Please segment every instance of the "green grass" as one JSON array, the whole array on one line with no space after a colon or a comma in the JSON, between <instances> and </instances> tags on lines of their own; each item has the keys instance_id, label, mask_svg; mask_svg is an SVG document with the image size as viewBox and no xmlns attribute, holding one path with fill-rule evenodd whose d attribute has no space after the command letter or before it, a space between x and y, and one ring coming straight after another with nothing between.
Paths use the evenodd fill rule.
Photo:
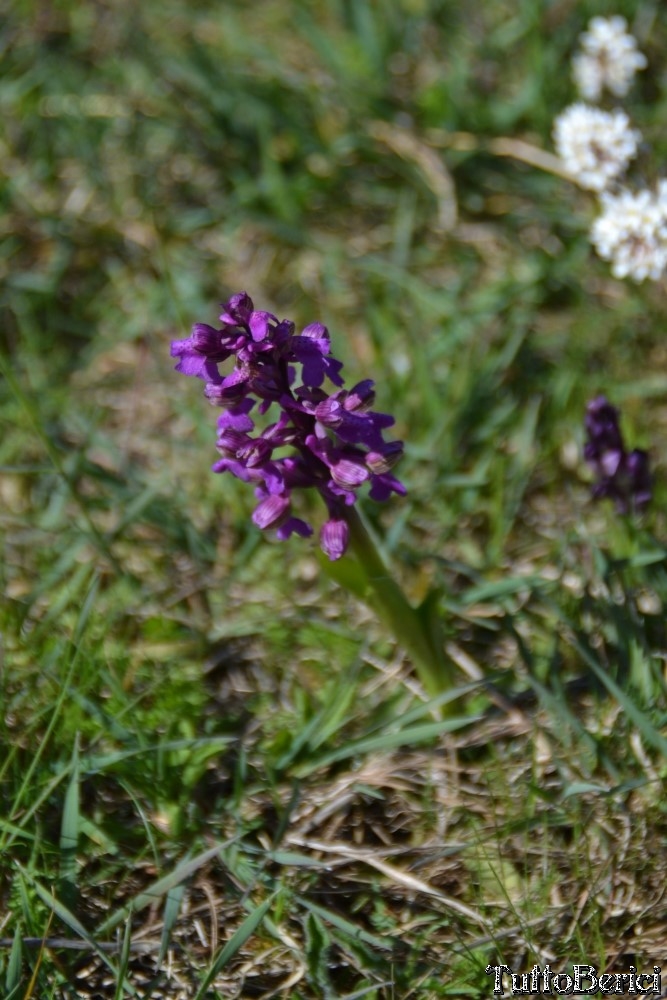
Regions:
<instances>
[{"instance_id":1,"label":"green grass","mask_svg":"<svg viewBox=\"0 0 667 1000\"><path fill-rule=\"evenodd\" d=\"M617 282L586 242L594 202L563 179L493 151L492 139L522 140L549 151L552 119L574 96L566 69L578 35L593 14L625 13L650 61L626 103L651 144L653 169L660 174L665 150L667 21L659 3L578 4L394 0L77 4L16 1L0 27L4 66L0 87L0 524L4 551L0 571L0 994L8 998L127 997L424 998L491 995L485 966L590 963L600 971L651 970L664 952L666 690L667 531L662 441L667 426L663 287ZM445 721L374 614L335 584L310 541L273 542L253 528L249 491L232 478L211 476L216 420L196 385L173 374L168 343L196 321L214 321L220 300L242 288L282 316L327 323L349 379L376 378L379 409L393 412L407 449L400 471L408 497L365 512L414 602L436 587L433 606L460 674L460 697ZM582 455L584 403L602 390L621 408L628 441L649 448L656 475L655 502L641 523L590 503Z\"/></svg>"}]
</instances>

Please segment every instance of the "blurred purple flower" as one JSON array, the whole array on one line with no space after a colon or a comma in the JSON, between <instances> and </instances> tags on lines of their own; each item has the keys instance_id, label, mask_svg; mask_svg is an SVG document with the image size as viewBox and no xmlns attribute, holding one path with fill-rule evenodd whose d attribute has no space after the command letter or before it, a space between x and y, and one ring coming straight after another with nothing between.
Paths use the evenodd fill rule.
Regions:
<instances>
[{"instance_id":1,"label":"blurred purple flower","mask_svg":"<svg viewBox=\"0 0 667 1000\"><path fill-rule=\"evenodd\" d=\"M250 297L242 291L223 305L220 330L205 324L195 324L189 338L172 342L171 355L179 359L175 370L204 380L207 399L224 410L218 421L217 447L222 457L213 465L214 472L230 472L242 481L254 483L258 503L252 519L259 528L276 528L279 539L287 539L293 532L303 536L312 535L313 527L291 513L292 490L300 488L316 488L324 500L330 517L320 530L320 545L331 561L340 558L347 548L349 535L344 509L356 502L358 488L367 482L371 499L383 501L393 493L404 495L405 487L390 471L403 453L402 441L384 441L383 431L395 424L392 416L370 410L374 400L373 381L364 380L349 390L343 389L342 364L331 355L329 332L323 324L312 323L296 335L293 322L256 309ZM264 415L274 403L279 411L277 420L258 433L251 411ZM322 387L327 377L338 389L329 395ZM221 374L219 366L231 358L235 359L227 374Z\"/></svg>"},{"instance_id":2,"label":"blurred purple flower","mask_svg":"<svg viewBox=\"0 0 667 1000\"><path fill-rule=\"evenodd\" d=\"M593 499L609 498L614 501L618 512L625 513L633 509L640 510L648 504L652 497L652 478L650 473L648 452L638 449L628 453L625 448L619 425L619 412L602 394L587 405L585 424L588 439L584 448L584 457L593 470L596 480L592 488Z\"/></svg>"}]
</instances>

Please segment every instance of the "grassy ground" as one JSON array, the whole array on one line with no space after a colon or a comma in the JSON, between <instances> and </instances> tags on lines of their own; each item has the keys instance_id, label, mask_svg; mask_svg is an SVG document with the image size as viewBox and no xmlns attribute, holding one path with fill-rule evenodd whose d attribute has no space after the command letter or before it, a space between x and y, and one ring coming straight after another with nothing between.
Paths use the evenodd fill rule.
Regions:
<instances>
[{"instance_id":1,"label":"grassy ground","mask_svg":"<svg viewBox=\"0 0 667 1000\"><path fill-rule=\"evenodd\" d=\"M525 161L549 148L552 119L574 96L566 67L579 33L594 13L624 13L650 60L627 105L650 144L645 175L660 174L665 154L667 19L661 4L430 0L280 0L146 3L16 0L0 27L1 343L0 527L4 540L0 618L0 993L10 998L420 997L491 995L486 966L591 963L600 971L650 970L667 955L665 887L665 676L667 565L663 439L667 421L664 287L617 282L586 241L594 203L564 179ZM349 379L376 378L379 409L393 411L407 450L400 471L410 494L378 511L365 508L414 601L433 585L464 695L445 722L420 689L411 665L370 612L331 581L311 542L274 543L250 524L252 496L232 477L212 477L215 415L194 383L173 374L168 343L198 321L215 322L220 300L243 288L282 317L327 323ZM656 477L655 502L642 523L591 504L581 454L584 403L602 390L620 407L630 446L649 446Z\"/></svg>"}]
</instances>

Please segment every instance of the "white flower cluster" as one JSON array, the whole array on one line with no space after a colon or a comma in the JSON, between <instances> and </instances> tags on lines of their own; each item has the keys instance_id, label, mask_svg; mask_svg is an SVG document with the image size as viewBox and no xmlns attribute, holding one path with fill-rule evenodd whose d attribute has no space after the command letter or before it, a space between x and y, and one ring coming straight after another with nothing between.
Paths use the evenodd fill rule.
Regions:
<instances>
[{"instance_id":1,"label":"white flower cluster","mask_svg":"<svg viewBox=\"0 0 667 1000\"><path fill-rule=\"evenodd\" d=\"M568 108L555 119L553 135L556 150L569 174L584 188L599 192L605 190L611 182L624 173L631 159L635 157L641 136L639 132L631 127L628 117L621 109L608 112L578 102Z\"/></svg>"},{"instance_id":2,"label":"white flower cluster","mask_svg":"<svg viewBox=\"0 0 667 1000\"><path fill-rule=\"evenodd\" d=\"M589 236L599 256L611 262L613 275L618 278L629 277L639 282L646 279L659 280L667 267L667 180L659 181L657 194L646 189L635 193L623 188L618 194L602 193L602 213L594 222Z\"/></svg>"},{"instance_id":3,"label":"white flower cluster","mask_svg":"<svg viewBox=\"0 0 667 1000\"><path fill-rule=\"evenodd\" d=\"M574 56L572 62L574 80L582 97L590 101L598 101L605 89L617 97L622 97L627 93L636 71L645 68L647 64L646 57L638 50L636 40L627 31L627 22L622 16L613 16L608 18L596 17L592 19L586 32L580 36L582 51Z\"/></svg>"},{"instance_id":4,"label":"white flower cluster","mask_svg":"<svg viewBox=\"0 0 667 1000\"><path fill-rule=\"evenodd\" d=\"M639 282L647 279L658 280L667 273L667 180L659 181L656 190L642 189L634 191L619 185L628 167L637 154L642 135L633 128L626 113L620 109L605 111L588 103L579 102L572 105L555 119L553 133L555 148L568 174L582 187L600 195L600 213L592 225L589 238L598 255L611 263L612 272L616 278L630 278ZM627 93L636 71L646 67L648 61L638 49L636 41L627 31L627 22L622 16L594 17L580 38L581 50L572 59L573 76L580 94L588 102L597 102L605 90L620 98Z\"/></svg>"}]
</instances>

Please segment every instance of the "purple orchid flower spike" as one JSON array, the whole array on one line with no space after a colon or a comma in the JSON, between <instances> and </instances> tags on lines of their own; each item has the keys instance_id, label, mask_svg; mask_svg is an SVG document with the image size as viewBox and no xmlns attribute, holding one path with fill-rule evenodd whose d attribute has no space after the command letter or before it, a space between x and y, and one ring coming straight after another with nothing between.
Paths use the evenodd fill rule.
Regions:
<instances>
[{"instance_id":1,"label":"purple orchid flower spike","mask_svg":"<svg viewBox=\"0 0 667 1000\"><path fill-rule=\"evenodd\" d=\"M588 439L584 448L584 457L593 470L596 480L592 487L592 495L594 499L608 498L613 500L619 513L627 513L631 510L642 510L652 499L652 479L650 471L648 453L637 448L628 454L625 448L619 424L619 412L602 394L587 405L585 424Z\"/></svg>"},{"instance_id":2,"label":"purple orchid flower spike","mask_svg":"<svg viewBox=\"0 0 667 1000\"><path fill-rule=\"evenodd\" d=\"M314 533L311 525L292 514L292 493L299 488L315 488L325 501L329 516L320 531L320 545L330 560L338 560L347 550L350 532L344 511L356 502L358 489L367 482L371 499L384 501L393 493L405 495L405 486L389 472L403 453L402 441L384 441L383 432L395 423L392 416L370 410L374 400L373 382L365 379L349 390L343 389L342 363L331 355L329 330L321 323L312 323L297 334L293 323L264 310L255 310L251 297L241 291L222 306L220 330L206 324L195 324L190 337L172 342L171 355L178 358L177 371L204 380L207 399L224 410L218 421L218 450L222 458L213 465L213 472L228 472L245 482L253 482L258 503L252 521L261 529L275 528L279 539L287 539L293 532L305 537ZM262 416L274 406L279 412L274 422L259 432L250 411ZM330 395L322 387L327 378L337 389ZM233 358L224 374L219 367Z\"/></svg>"}]
</instances>

